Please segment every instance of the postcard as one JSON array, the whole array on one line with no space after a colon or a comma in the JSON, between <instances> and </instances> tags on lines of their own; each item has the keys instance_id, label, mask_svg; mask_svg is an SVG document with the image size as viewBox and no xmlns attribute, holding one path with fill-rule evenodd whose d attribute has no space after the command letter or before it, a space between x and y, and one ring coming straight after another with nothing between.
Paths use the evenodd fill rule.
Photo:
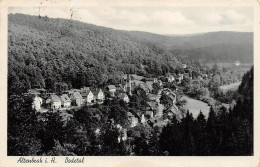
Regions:
<instances>
[{"instance_id":1,"label":"postcard","mask_svg":"<svg viewBox=\"0 0 260 167\"><path fill-rule=\"evenodd\" d=\"M25 0L9 1L0 1L1 43L1 79L0 90L1 111L0 166L71 166L108 167L147 166L151 167L198 166L249 166L255 167L259 165L259 99L258 95L259 89L259 71L260 15L260 1L207 1L145 0L135 1L99 0L66 0L62 1L48 0Z\"/></svg>"}]
</instances>

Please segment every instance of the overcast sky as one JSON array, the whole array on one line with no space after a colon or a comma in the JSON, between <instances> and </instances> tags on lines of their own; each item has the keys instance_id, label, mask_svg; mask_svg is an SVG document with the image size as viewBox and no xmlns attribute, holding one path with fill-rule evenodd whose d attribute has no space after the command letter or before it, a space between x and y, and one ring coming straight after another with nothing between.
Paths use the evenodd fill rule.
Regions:
<instances>
[{"instance_id":1,"label":"overcast sky","mask_svg":"<svg viewBox=\"0 0 260 167\"><path fill-rule=\"evenodd\" d=\"M123 30L130 30L143 31L161 34L188 34L217 31L232 31L253 32L253 8L249 7L200 7L202 8L196 7L85 7L83 8L73 8L74 14L73 19L97 25ZM61 8L41 7L40 12L42 16L48 15L46 16L53 18L70 18L70 8ZM37 7L17 8L13 7L9 9L9 13L21 13L33 15L39 15L39 8Z\"/></svg>"}]
</instances>

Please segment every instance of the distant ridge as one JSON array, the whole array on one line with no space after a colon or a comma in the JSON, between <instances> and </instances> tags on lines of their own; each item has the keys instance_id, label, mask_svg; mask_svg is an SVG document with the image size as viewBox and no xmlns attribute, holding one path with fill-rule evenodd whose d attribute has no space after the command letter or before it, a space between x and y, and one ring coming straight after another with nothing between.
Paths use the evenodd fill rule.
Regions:
<instances>
[{"instance_id":1,"label":"distant ridge","mask_svg":"<svg viewBox=\"0 0 260 167\"><path fill-rule=\"evenodd\" d=\"M237 60L242 62L253 63L253 32L240 32L224 31L201 33L196 34L178 35L160 35L151 33L136 31L128 31L128 33L135 38L153 43L163 48L174 52L175 54L184 56L184 57L198 60L202 59L205 61L229 62L233 62Z\"/></svg>"}]
</instances>

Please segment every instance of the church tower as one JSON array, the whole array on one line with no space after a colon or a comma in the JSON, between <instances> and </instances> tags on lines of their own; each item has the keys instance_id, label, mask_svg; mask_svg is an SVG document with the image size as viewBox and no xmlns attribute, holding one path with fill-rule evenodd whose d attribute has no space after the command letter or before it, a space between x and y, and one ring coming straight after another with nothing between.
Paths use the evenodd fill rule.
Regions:
<instances>
[{"instance_id":1,"label":"church tower","mask_svg":"<svg viewBox=\"0 0 260 167\"><path fill-rule=\"evenodd\" d=\"M128 95L132 95L131 81L131 77L128 73L127 75L126 86L127 92L130 94Z\"/></svg>"}]
</instances>

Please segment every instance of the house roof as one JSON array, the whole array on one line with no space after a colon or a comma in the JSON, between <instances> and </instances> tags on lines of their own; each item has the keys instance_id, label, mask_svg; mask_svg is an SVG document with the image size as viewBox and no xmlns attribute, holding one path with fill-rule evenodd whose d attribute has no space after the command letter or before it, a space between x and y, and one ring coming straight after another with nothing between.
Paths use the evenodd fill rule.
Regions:
<instances>
[{"instance_id":1,"label":"house roof","mask_svg":"<svg viewBox=\"0 0 260 167\"><path fill-rule=\"evenodd\" d=\"M141 88L145 91L149 91L148 85L146 83L144 84L140 84L139 87Z\"/></svg>"},{"instance_id":2,"label":"house roof","mask_svg":"<svg viewBox=\"0 0 260 167\"><path fill-rule=\"evenodd\" d=\"M150 101L146 103L152 108L150 109L156 110L157 109L157 105L156 104L158 103Z\"/></svg>"},{"instance_id":3,"label":"house roof","mask_svg":"<svg viewBox=\"0 0 260 167\"><path fill-rule=\"evenodd\" d=\"M81 94L78 92L74 92L73 94L75 97L76 98L82 98Z\"/></svg>"},{"instance_id":4,"label":"house roof","mask_svg":"<svg viewBox=\"0 0 260 167\"><path fill-rule=\"evenodd\" d=\"M41 102L42 102L43 99L41 97L37 96L35 96L34 99L35 103L36 101Z\"/></svg>"},{"instance_id":5,"label":"house roof","mask_svg":"<svg viewBox=\"0 0 260 167\"><path fill-rule=\"evenodd\" d=\"M39 95L40 93L40 92L34 89L29 89L28 92L30 94Z\"/></svg>"},{"instance_id":6,"label":"house roof","mask_svg":"<svg viewBox=\"0 0 260 167\"><path fill-rule=\"evenodd\" d=\"M133 117L133 114L131 112L127 112L127 116L129 117Z\"/></svg>"},{"instance_id":7,"label":"house roof","mask_svg":"<svg viewBox=\"0 0 260 167\"><path fill-rule=\"evenodd\" d=\"M146 81L153 81L157 79L158 78L145 78Z\"/></svg>"},{"instance_id":8,"label":"house roof","mask_svg":"<svg viewBox=\"0 0 260 167\"><path fill-rule=\"evenodd\" d=\"M144 82L139 80L133 80L131 81L133 85L134 83L135 85L136 86L140 86L138 85L144 84Z\"/></svg>"},{"instance_id":9,"label":"house roof","mask_svg":"<svg viewBox=\"0 0 260 167\"><path fill-rule=\"evenodd\" d=\"M151 89L154 82L150 81L147 81L146 83Z\"/></svg>"},{"instance_id":10,"label":"house roof","mask_svg":"<svg viewBox=\"0 0 260 167\"><path fill-rule=\"evenodd\" d=\"M97 88L99 89L92 90L93 95L97 96L100 92L103 92L101 88Z\"/></svg>"},{"instance_id":11,"label":"house roof","mask_svg":"<svg viewBox=\"0 0 260 167\"><path fill-rule=\"evenodd\" d=\"M114 89L115 89L117 88L113 85L108 85L107 87L109 90Z\"/></svg>"},{"instance_id":12,"label":"house roof","mask_svg":"<svg viewBox=\"0 0 260 167\"><path fill-rule=\"evenodd\" d=\"M71 102L70 97L69 99L68 95L64 94L61 96L61 100L64 102Z\"/></svg>"},{"instance_id":13,"label":"house roof","mask_svg":"<svg viewBox=\"0 0 260 167\"><path fill-rule=\"evenodd\" d=\"M147 89L151 91L153 88L151 83L147 82L145 83L144 84L144 85Z\"/></svg>"},{"instance_id":14,"label":"house roof","mask_svg":"<svg viewBox=\"0 0 260 167\"><path fill-rule=\"evenodd\" d=\"M83 92L81 93L89 91L91 89L88 87L85 87L81 88L81 92Z\"/></svg>"},{"instance_id":15,"label":"house roof","mask_svg":"<svg viewBox=\"0 0 260 167\"><path fill-rule=\"evenodd\" d=\"M149 115L153 114L153 111L145 111L145 114Z\"/></svg>"},{"instance_id":16,"label":"house roof","mask_svg":"<svg viewBox=\"0 0 260 167\"><path fill-rule=\"evenodd\" d=\"M48 103L52 101L56 102L60 102L62 100L56 95L49 95L51 96L47 99L46 103Z\"/></svg>"},{"instance_id":17,"label":"house roof","mask_svg":"<svg viewBox=\"0 0 260 167\"><path fill-rule=\"evenodd\" d=\"M127 75L130 75L132 81L133 80L141 80L145 77L134 74L125 74L124 76L123 74L123 79L127 79Z\"/></svg>"},{"instance_id":18,"label":"house roof","mask_svg":"<svg viewBox=\"0 0 260 167\"><path fill-rule=\"evenodd\" d=\"M117 96L120 98L126 98L124 97L128 98L128 95L124 93L121 93Z\"/></svg>"},{"instance_id":19,"label":"house roof","mask_svg":"<svg viewBox=\"0 0 260 167\"><path fill-rule=\"evenodd\" d=\"M82 93L82 97L87 97L91 92L93 94L90 89L88 89Z\"/></svg>"}]
</instances>

